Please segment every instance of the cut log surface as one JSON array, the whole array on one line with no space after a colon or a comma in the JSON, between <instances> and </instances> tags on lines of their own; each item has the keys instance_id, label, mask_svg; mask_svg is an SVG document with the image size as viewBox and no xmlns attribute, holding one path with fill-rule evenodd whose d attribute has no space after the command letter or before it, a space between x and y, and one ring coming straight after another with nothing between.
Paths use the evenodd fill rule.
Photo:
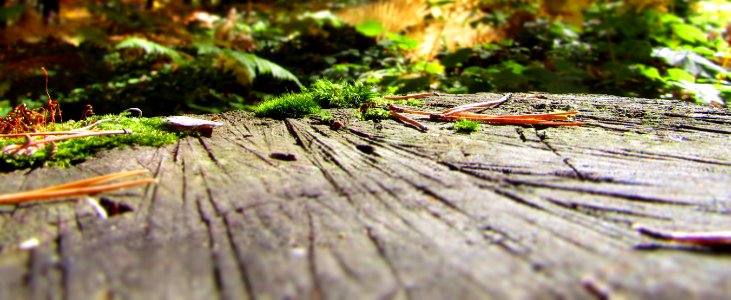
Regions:
<instances>
[{"instance_id":1,"label":"cut log surface","mask_svg":"<svg viewBox=\"0 0 731 300\"><path fill-rule=\"evenodd\" d=\"M113 149L68 169L43 168L0 174L2 193L32 189L125 170L148 169L157 180L156 184L92 196L103 204L110 216L103 220L85 199L0 206L0 299L48 299L317 299L550 299L554 298L669 299L727 299L731 293L731 250L661 240L637 231L634 226L669 232L731 231L731 114L726 110L674 101L583 95L515 94L513 100L487 112L496 115L578 110L583 126L543 128L483 125L473 135L455 133L451 124L415 117L430 129L424 132L392 119L376 123L356 119L353 109L331 111L345 126L338 130L310 119L264 120L244 111L221 113L212 137L188 137L171 146ZM437 95L424 99L424 110L437 111L467 103L496 100L501 94Z\"/></svg>"}]
</instances>

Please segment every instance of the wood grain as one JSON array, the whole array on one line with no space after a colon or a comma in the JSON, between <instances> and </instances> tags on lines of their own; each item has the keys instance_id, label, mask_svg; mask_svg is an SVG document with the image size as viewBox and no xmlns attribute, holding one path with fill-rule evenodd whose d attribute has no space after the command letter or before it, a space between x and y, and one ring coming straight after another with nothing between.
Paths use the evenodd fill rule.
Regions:
<instances>
[{"instance_id":1,"label":"wood grain","mask_svg":"<svg viewBox=\"0 0 731 300\"><path fill-rule=\"evenodd\" d=\"M37 188L114 172L144 168L156 177L158 184L95 196L133 209L102 221L83 200L0 207L0 289L3 298L96 299L249 299L367 299L604 298L721 299L731 294L731 260L727 250L677 245L641 235L631 227L636 224L669 231L731 230L731 114L725 110L672 101L589 95L549 95L515 94L512 100L493 110L496 115L578 110L582 127L543 128L484 125L472 135L457 134L449 124L415 118L430 129L426 133L389 119L378 123L359 121L350 110L333 110L333 116L347 124L339 131L309 119L263 120L241 111L221 114L218 120L226 125L215 129L212 137L189 137L164 148L135 147L111 150L68 169L44 168L0 174L2 193ZM426 109L435 111L468 103L500 99L499 94L429 96ZM18 245L32 237L41 240L40 247L22 251ZM270 154L279 153L294 159L273 159Z\"/></svg>"}]
</instances>

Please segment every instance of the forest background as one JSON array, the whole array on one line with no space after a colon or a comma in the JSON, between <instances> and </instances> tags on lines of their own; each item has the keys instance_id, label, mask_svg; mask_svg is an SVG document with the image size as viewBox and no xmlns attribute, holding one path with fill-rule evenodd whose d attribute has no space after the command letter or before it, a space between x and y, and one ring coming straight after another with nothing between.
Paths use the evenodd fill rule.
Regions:
<instances>
[{"instance_id":1,"label":"forest background","mask_svg":"<svg viewBox=\"0 0 731 300\"><path fill-rule=\"evenodd\" d=\"M168 115L180 113L208 113L251 108L255 103L283 93L295 92L319 79L365 82L384 94L430 91L453 93L504 92L597 93L637 97L681 99L721 107L728 105L731 98L730 68L731 64L731 4L726 1L664 0L629 0L625 1L591 0L389 0L370 1L358 0L268 1L199 0L118 0L110 1L70 0L0 1L0 114L4 115L19 104L40 107L47 100L41 66L49 71L51 96L62 104L66 118L79 118L88 104L98 113L116 113L128 107L139 107L148 115Z\"/></svg>"}]
</instances>

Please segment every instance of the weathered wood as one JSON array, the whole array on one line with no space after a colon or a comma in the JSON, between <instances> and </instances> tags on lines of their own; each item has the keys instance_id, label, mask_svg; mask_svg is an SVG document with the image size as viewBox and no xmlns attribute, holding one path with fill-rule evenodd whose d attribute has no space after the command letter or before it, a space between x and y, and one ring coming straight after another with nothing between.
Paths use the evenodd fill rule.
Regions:
<instances>
[{"instance_id":1,"label":"weathered wood","mask_svg":"<svg viewBox=\"0 0 731 300\"><path fill-rule=\"evenodd\" d=\"M144 298L148 299L351 298L475 299L494 298L605 298L722 299L731 294L731 262L728 250L674 245L643 236L631 227L637 223L657 230L731 230L731 115L728 111L673 101L621 98L608 96L516 94L512 101L494 110L498 114L579 110L584 126L537 129L529 127L485 125L474 135L455 134L449 123L423 122L430 130L425 133L391 120L376 123L359 121L347 109L332 112L347 125L336 131L314 121L257 119L245 112L221 113L219 121L226 123L209 138L186 138L169 147L114 149L69 169L44 168L3 174L1 192L25 190L123 170L148 168L158 180L157 184L100 196L133 209L102 221L83 200L1 207L0 292L7 298ZM498 99L501 95L430 96L427 109L437 110L465 103ZM36 237L41 244L31 250L19 249L20 243ZM271 153L293 154L282 161Z\"/></svg>"}]
</instances>

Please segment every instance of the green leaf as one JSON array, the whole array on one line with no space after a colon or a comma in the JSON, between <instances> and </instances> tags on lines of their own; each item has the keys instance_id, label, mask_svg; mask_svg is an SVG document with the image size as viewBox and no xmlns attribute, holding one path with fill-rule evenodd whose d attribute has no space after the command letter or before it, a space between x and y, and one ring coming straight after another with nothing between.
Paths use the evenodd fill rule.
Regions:
<instances>
[{"instance_id":1,"label":"green leaf","mask_svg":"<svg viewBox=\"0 0 731 300\"><path fill-rule=\"evenodd\" d=\"M164 46L146 39L135 37L130 37L116 45L116 49L135 48L139 48L143 49L146 55L160 55L169 57L171 60L177 64L184 64L186 61L179 52L169 47Z\"/></svg>"},{"instance_id":2,"label":"green leaf","mask_svg":"<svg viewBox=\"0 0 731 300\"><path fill-rule=\"evenodd\" d=\"M454 0L429 0L428 2L431 7L438 7L446 5L452 4L456 1Z\"/></svg>"},{"instance_id":3,"label":"green leaf","mask_svg":"<svg viewBox=\"0 0 731 300\"><path fill-rule=\"evenodd\" d=\"M17 5L11 6L5 6L7 7L0 6L0 22L4 22L8 21L13 20L20 17L23 13L25 10L27 5L21 4Z\"/></svg>"},{"instance_id":4,"label":"green leaf","mask_svg":"<svg viewBox=\"0 0 731 300\"><path fill-rule=\"evenodd\" d=\"M445 72L445 67L438 62L439 61L431 62L420 61L415 64L415 70L422 71L423 71L429 74L444 74Z\"/></svg>"},{"instance_id":5,"label":"green leaf","mask_svg":"<svg viewBox=\"0 0 731 300\"><path fill-rule=\"evenodd\" d=\"M456 67L462 63L468 60L471 55L475 52L469 48L462 48L450 53L445 55L441 60L442 64L446 67Z\"/></svg>"},{"instance_id":6,"label":"green leaf","mask_svg":"<svg viewBox=\"0 0 731 300\"><path fill-rule=\"evenodd\" d=\"M419 41L415 39L402 35L398 34L388 33L387 38L395 42L398 48L402 49L407 51L416 49L419 45Z\"/></svg>"},{"instance_id":7,"label":"green leaf","mask_svg":"<svg viewBox=\"0 0 731 300\"><path fill-rule=\"evenodd\" d=\"M652 56L664 59L669 65L679 67L691 74L695 76L702 76L708 78L714 78L717 73L725 74L730 73L722 67L694 52L687 50L675 50L665 47L653 49Z\"/></svg>"},{"instance_id":8,"label":"green leaf","mask_svg":"<svg viewBox=\"0 0 731 300\"><path fill-rule=\"evenodd\" d=\"M367 20L355 26L356 31L366 36L370 37L374 37L379 35L385 32L385 28L380 22L373 20Z\"/></svg>"},{"instance_id":9,"label":"green leaf","mask_svg":"<svg viewBox=\"0 0 731 300\"><path fill-rule=\"evenodd\" d=\"M706 34L700 29L692 25L680 23L678 24L673 24L672 27L673 31L676 35L680 39L690 43L701 43L706 42Z\"/></svg>"},{"instance_id":10,"label":"green leaf","mask_svg":"<svg viewBox=\"0 0 731 300\"><path fill-rule=\"evenodd\" d=\"M262 58L250 53L228 50L222 50L224 54L234 59L247 70L252 80L255 78L256 74L271 74L275 79L292 81L300 85L302 85L295 75L279 65L266 59Z\"/></svg>"},{"instance_id":11,"label":"green leaf","mask_svg":"<svg viewBox=\"0 0 731 300\"><path fill-rule=\"evenodd\" d=\"M682 69L678 68L672 68L667 70L668 75L668 79L673 81L677 81L679 82L684 80L687 81L691 82L695 81L695 77L690 73L689 73Z\"/></svg>"},{"instance_id":12,"label":"green leaf","mask_svg":"<svg viewBox=\"0 0 731 300\"><path fill-rule=\"evenodd\" d=\"M657 80L660 81L664 81L664 80L660 74L658 69L654 67L641 64L636 64L632 66L632 68L637 70L644 76L649 79Z\"/></svg>"},{"instance_id":13,"label":"green leaf","mask_svg":"<svg viewBox=\"0 0 731 300\"><path fill-rule=\"evenodd\" d=\"M693 93L699 102L709 104L715 102L723 105L724 101L721 97L721 91L712 84L701 84L688 81L684 80L681 80L677 82L672 82L672 84L682 88Z\"/></svg>"}]
</instances>

